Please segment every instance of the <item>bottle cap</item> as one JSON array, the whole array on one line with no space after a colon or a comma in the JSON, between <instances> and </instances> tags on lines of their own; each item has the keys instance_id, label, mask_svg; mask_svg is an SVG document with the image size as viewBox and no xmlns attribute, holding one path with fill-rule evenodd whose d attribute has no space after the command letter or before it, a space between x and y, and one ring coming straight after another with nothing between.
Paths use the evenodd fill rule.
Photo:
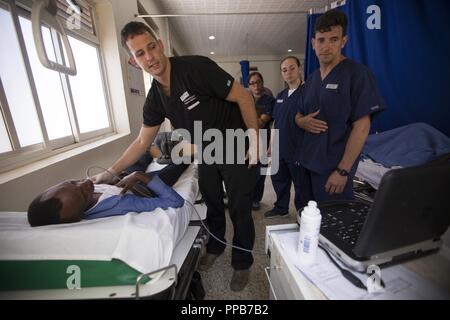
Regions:
<instances>
[{"instance_id":1,"label":"bottle cap","mask_svg":"<svg viewBox=\"0 0 450 320\"><path fill-rule=\"evenodd\" d=\"M308 203L308 207L316 208L317 206L317 202L312 200L311 199Z\"/></svg>"},{"instance_id":2,"label":"bottle cap","mask_svg":"<svg viewBox=\"0 0 450 320\"><path fill-rule=\"evenodd\" d=\"M314 216L320 214L320 210L317 207L317 203L318 202L310 200L312 201L309 201L307 206L304 207L304 210L305 214L309 215L313 215Z\"/></svg>"}]
</instances>

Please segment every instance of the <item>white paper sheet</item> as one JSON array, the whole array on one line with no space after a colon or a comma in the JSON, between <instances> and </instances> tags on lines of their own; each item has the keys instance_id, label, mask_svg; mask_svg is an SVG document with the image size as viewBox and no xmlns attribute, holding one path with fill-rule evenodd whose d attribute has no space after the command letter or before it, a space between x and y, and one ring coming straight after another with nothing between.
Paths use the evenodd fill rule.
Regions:
<instances>
[{"instance_id":1,"label":"white paper sheet","mask_svg":"<svg viewBox=\"0 0 450 320\"><path fill-rule=\"evenodd\" d=\"M384 292L378 293L370 293L366 290L361 289L355 286L343 277L339 269L331 262L329 258L322 249L318 250L315 262L309 266L303 266L299 264L297 249L299 232L290 232L276 235L279 240L286 259L296 267L295 270L301 273L309 280L321 290L326 297L331 300L380 299L384 300L403 299L450 299L450 292L447 291L401 265L391 266L387 268L381 269L381 277L385 284L385 288ZM363 284L367 284L368 274L352 273L362 280Z\"/></svg>"}]
</instances>

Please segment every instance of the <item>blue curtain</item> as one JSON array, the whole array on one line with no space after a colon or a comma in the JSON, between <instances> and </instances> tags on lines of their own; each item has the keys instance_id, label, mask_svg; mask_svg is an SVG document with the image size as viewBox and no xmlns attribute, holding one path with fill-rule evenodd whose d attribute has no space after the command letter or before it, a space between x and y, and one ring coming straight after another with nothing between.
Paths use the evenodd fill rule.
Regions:
<instances>
[{"instance_id":1,"label":"blue curtain","mask_svg":"<svg viewBox=\"0 0 450 320\"><path fill-rule=\"evenodd\" d=\"M368 66L376 76L379 86L388 108L373 122L373 130L382 131L417 122L424 122L450 136L450 41L447 32L450 20L450 1L446 0L347 0L347 4L339 8L349 16L349 24L348 31L349 41L343 52L346 56ZM376 25L379 21L381 29L369 29L368 25ZM311 47L307 55L315 54ZM378 7L380 11L380 16L375 13Z\"/></svg>"},{"instance_id":2,"label":"blue curtain","mask_svg":"<svg viewBox=\"0 0 450 320\"><path fill-rule=\"evenodd\" d=\"M243 86L246 88L248 88L248 84L249 68L249 61L245 60L241 60L243 61L240 61L242 77L243 81Z\"/></svg>"},{"instance_id":3,"label":"blue curtain","mask_svg":"<svg viewBox=\"0 0 450 320\"><path fill-rule=\"evenodd\" d=\"M304 73L304 80L306 81L308 75L319 68L319 63L317 58L312 47L311 40L314 34L314 27L316 20L322 14L312 14L307 16L307 36L305 50Z\"/></svg>"}]
</instances>

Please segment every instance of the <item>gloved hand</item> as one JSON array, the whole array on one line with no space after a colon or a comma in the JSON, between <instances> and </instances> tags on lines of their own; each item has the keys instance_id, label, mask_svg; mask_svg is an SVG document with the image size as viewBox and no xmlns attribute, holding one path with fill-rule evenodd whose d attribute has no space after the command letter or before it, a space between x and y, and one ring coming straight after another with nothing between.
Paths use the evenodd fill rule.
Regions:
<instances>
[{"instance_id":1,"label":"gloved hand","mask_svg":"<svg viewBox=\"0 0 450 320\"><path fill-rule=\"evenodd\" d=\"M124 188L123 189L120 194L125 194L128 190L132 190L134 193L144 197L153 195L146 186L151 180L152 176L140 171L136 171L128 175L116 184L116 186ZM142 184L140 188L136 188L140 181Z\"/></svg>"},{"instance_id":2,"label":"gloved hand","mask_svg":"<svg viewBox=\"0 0 450 320\"><path fill-rule=\"evenodd\" d=\"M92 177L91 176L91 181L95 183L93 184L112 184L117 182L118 180L116 177L118 176L117 171L116 173L113 169L109 168L108 171L104 171Z\"/></svg>"}]
</instances>

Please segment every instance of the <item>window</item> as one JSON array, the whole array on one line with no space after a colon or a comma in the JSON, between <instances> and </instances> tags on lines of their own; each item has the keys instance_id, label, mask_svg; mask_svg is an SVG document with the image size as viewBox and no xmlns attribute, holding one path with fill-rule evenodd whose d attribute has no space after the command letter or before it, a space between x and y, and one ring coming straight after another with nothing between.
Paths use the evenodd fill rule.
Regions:
<instances>
[{"instance_id":1,"label":"window","mask_svg":"<svg viewBox=\"0 0 450 320\"><path fill-rule=\"evenodd\" d=\"M42 134L36 110L36 107L28 80L26 68L23 62L24 60L16 34L12 18L8 11L0 7L0 36L2 40L0 46L0 75L3 87L13 122L21 147L25 147L39 143L43 141Z\"/></svg>"},{"instance_id":2,"label":"window","mask_svg":"<svg viewBox=\"0 0 450 320\"><path fill-rule=\"evenodd\" d=\"M72 135L69 116L66 109L60 106L65 106L65 102L62 84L59 74L42 66L38 58L34 43L31 24L30 20L20 17L19 19L21 28L25 42L28 57L31 67L34 82L40 103L41 109L49 138L51 140ZM55 52L52 48L52 41L50 29L43 27L44 44L47 49L46 51L51 61L56 61Z\"/></svg>"},{"instance_id":3,"label":"window","mask_svg":"<svg viewBox=\"0 0 450 320\"><path fill-rule=\"evenodd\" d=\"M7 140L8 135L3 117L3 115L1 115L0 118L0 138L1 136L0 143L0 153L3 153L12 151L12 147L10 142L8 138Z\"/></svg>"},{"instance_id":4,"label":"window","mask_svg":"<svg viewBox=\"0 0 450 320\"><path fill-rule=\"evenodd\" d=\"M78 116L81 133L92 131L107 127L109 123L106 110L106 102L104 98L101 75L99 62L96 49L89 45L70 36L69 41L73 51L77 68L77 76L70 76L70 82L73 93L75 108Z\"/></svg>"},{"instance_id":5,"label":"window","mask_svg":"<svg viewBox=\"0 0 450 320\"><path fill-rule=\"evenodd\" d=\"M104 75L99 43L95 33L92 8L87 1L77 1L81 10L81 22L79 30L66 29L76 64L77 76L68 76L43 67L38 58L33 38L30 8L32 1L28 0L16 1L14 6L11 2L0 0L0 85L0 171L4 171L50 153L62 147L75 146L79 143L95 137L99 137L113 131L106 91L103 79ZM57 33L42 24L42 33L45 47L49 60L68 65L65 50ZM58 16L61 20L72 14L66 1L58 0Z\"/></svg>"}]
</instances>

